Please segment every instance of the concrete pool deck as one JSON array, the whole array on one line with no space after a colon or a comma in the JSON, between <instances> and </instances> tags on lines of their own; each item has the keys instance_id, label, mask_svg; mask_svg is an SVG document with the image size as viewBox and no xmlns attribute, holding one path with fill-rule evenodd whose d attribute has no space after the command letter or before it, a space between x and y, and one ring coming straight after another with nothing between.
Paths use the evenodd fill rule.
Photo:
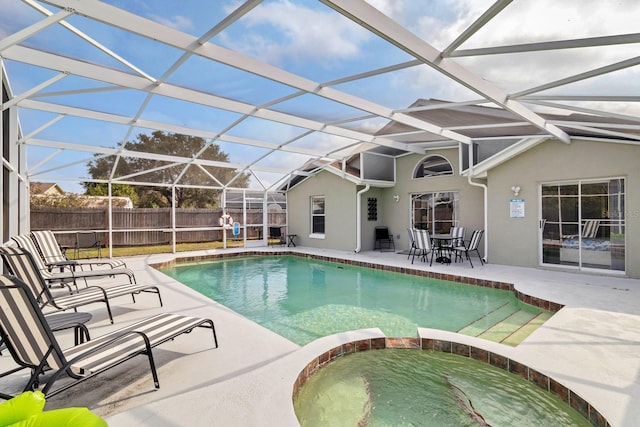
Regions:
<instances>
[{"instance_id":1,"label":"concrete pool deck","mask_svg":"<svg viewBox=\"0 0 640 427\"><path fill-rule=\"evenodd\" d=\"M93 337L160 312L170 312L211 318L215 321L220 347L214 350L210 332L196 330L154 349L161 388L155 391L144 358L137 358L50 399L46 407L86 406L106 418L110 426L298 426L291 401L293 384L302 368L313 358L345 341L381 337L382 333L376 329L356 331L320 339L302 348L189 289L149 266L189 256L239 252L235 250L165 254L127 258L127 265L135 271L138 283L157 283L161 288L165 307L160 308L153 296L139 296L136 305L122 297L112 304L116 324L110 325L102 307L90 306L94 318L88 325ZM640 280L604 275L593 275L488 264L471 269L468 263L430 266L416 261L413 267L443 273L512 283L523 293L566 306L515 348L468 337L460 337L462 341L496 349L555 379L588 401L614 426L636 426L640 417ZM404 267L412 266L405 255L383 252L355 253L299 248L252 248L251 251L292 251ZM24 382L25 372L1 379L2 391L15 393ZM15 366L6 352L0 358L0 370L5 371ZM72 345L72 333L59 333L63 346Z\"/></svg>"}]
</instances>

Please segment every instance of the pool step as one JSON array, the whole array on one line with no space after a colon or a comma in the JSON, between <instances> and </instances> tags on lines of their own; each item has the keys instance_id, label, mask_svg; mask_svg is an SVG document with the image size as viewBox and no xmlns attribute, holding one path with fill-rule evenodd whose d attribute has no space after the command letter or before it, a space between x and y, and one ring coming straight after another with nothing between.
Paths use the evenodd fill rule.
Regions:
<instances>
[{"instance_id":1,"label":"pool step","mask_svg":"<svg viewBox=\"0 0 640 427\"><path fill-rule=\"evenodd\" d=\"M549 312L541 312L541 313L522 326L516 331L512 334L504 339L502 343L513 346L516 346L532 333L545 322L552 317L553 313Z\"/></svg>"},{"instance_id":2,"label":"pool step","mask_svg":"<svg viewBox=\"0 0 640 427\"><path fill-rule=\"evenodd\" d=\"M532 313L521 310L518 310L510 316L502 321L496 324L478 336L481 338L497 342L503 342L517 331L536 317L538 313Z\"/></svg>"},{"instance_id":3,"label":"pool step","mask_svg":"<svg viewBox=\"0 0 640 427\"><path fill-rule=\"evenodd\" d=\"M545 312L537 313L533 313L522 310L514 310L503 305L486 316L461 329L457 332L513 346L517 345L547 320L551 317L552 313Z\"/></svg>"},{"instance_id":4,"label":"pool step","mask_svg":"<svg viewBox=\"0 0 640 427\"><path fill-rule=\"evenodd\" d=\"M498 307L484 316L458 330L457 332L468 335L477 336L481 334L512 315L514 312L513 308L509 307L508 303L506 303Z\"/></svg>"}]
</instances>

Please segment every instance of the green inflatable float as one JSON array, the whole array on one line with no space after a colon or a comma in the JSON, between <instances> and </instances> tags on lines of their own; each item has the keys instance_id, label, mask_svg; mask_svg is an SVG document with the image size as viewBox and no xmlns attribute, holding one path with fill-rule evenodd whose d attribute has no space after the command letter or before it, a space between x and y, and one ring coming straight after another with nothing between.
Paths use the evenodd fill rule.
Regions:
<instances>
[{"instance_id":1,"label":"green inflatable float","mask_svg":"<svg viewBox=\"0 0 640 427\"><path fill-rule=\"evenodd\" d=\"M33 392L29 391L15 397L0 404L0 427L43 427L47 426L66 427L105 427L109 425L101 418L90 411L86 408L66 408L47 411L43 411L45 403L45 397L43 393L39 391Z\"/></svg>"}]
</instances>

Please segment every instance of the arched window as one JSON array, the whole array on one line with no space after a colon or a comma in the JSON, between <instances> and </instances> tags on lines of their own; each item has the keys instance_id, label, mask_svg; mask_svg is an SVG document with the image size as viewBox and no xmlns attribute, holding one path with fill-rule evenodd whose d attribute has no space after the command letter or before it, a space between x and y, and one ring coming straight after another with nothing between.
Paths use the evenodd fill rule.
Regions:
<instances>
[{"instance_id":1,"label":"arched window","mask_svg":"<svg viewBox=\"0 0 640 427\"><path fill-rule=\"evenodd\" d=\"M425 178L429 177L453 175L453 168L449 161L445 158L439 155L430 155L423 159L417 166L414 173L414 178Z\"/></svg>"}]
</instances>

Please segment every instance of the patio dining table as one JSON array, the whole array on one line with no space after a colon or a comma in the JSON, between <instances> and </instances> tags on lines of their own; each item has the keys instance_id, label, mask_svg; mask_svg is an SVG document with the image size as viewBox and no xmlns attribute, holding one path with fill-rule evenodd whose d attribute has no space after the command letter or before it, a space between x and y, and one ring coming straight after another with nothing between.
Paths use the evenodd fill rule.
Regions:
<instances>
[{"instance_id":1,"label":"patio dining table","mask_svg":"<svg viewBox=\"0 0 640 427\"><path fill-rule=\"evenodd\" d=\"M429 237L431 237L432 243L436 256L435 261L439 263L446 264L451 264L451 258L447 252L447 249L451 247L451 243L454 237L450 234L433 234Z\"/></svg>"}]
</instances>

